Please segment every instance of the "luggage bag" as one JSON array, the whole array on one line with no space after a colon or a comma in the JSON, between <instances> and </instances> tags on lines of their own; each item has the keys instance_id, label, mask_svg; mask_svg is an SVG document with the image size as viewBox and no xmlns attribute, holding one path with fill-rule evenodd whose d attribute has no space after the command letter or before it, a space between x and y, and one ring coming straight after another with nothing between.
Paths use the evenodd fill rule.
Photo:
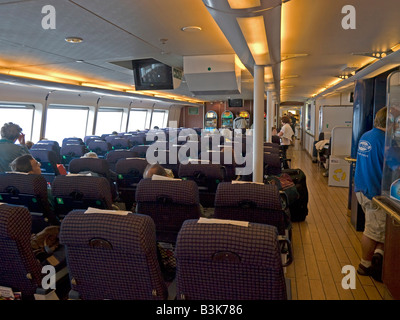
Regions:
<instances>
[{"instance_id":1,"label":"luggage bag","mask_svg":"<svg viewBox=\"0 0 400 320\"><path fill-rule=\"evenodd\" d=\"M307 185L306 180L306 176L301 169L284 169L281 173L287 173L292 179L294 183L299 194L299 198L295 201L289 205L289 208L292 222L297 222L304 221L308 213L308 198L309 200Z\"/></svg>"}]
</instances>

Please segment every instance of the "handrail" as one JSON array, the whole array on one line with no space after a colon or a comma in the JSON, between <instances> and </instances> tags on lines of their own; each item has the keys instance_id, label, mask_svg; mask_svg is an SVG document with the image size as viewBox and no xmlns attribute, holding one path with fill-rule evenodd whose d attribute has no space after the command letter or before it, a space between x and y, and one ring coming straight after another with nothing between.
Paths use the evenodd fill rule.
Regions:
<instances>
[{"instance_id":1,"label":"handrail","mask_svg":"<svg viewBox=\"0 0 400 320\"><path fill-rule=\"evenodd\" d=\"M400 224L400 208L396 205L388 198L384 196L376 196L374 197L373 198L373 202L374 202L384 210L394 219Z\"/></svg>"}]
</instances>

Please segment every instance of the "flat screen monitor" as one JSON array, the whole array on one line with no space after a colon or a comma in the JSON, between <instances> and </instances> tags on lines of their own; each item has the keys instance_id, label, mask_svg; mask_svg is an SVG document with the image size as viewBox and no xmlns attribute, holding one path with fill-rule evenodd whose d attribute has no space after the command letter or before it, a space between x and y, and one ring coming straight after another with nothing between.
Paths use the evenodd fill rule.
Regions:
<instances>
[{"instance_id":1,"label":"flat screen monitor","mask_svg":"<svg viewBox=\"0 0 400 320\"><path fill-rule=\"evenodd\" d=\"M243 107L243 99L228 99L228 103L229 107Z\"/></svg>"},{"instance_id":2,"label":"flat screen monitor","mask_svg":"<svg viewBox=\"0 0 400 320\"><path fill-rule=\"evenodd\" d=\"M173 89L173 80L172 67L169 66L163 63L151 58L147 59L133 60L132 63L134 76L135 86L136 90L154 90L169 89Z\"/></svg>"}]
</instances>

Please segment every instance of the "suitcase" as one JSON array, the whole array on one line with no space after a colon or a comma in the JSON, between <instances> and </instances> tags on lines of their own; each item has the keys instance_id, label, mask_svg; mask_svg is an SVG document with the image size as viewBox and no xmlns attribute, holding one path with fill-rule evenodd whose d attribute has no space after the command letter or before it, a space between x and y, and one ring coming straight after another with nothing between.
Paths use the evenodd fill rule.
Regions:
<instances>
[{"instance_id":1,"label":"suitcase","mask_svg":"<svg viewBox=\"0 0 400 320\"><path fill-rule=\"evenodd\" d=\"M289 205L289 208L292 222L299 222L305 220L308 213L308 192L306 180L306 176L301 169L284 169L281 173L287 173L292 179L294 183L299 194L299 198L295 201Z\"/></svg>"},{"instance_id":2,"label":"suitcase","mask_svg":"<svg viewBox=\"0 0 400 320\"><path fill-rule=\"evenodd\" d=\"M300 196L298 192L295 184L290 176L286 173L281 173L281 174L273 176L266 176L264 179L264 183L276 185L278 186L279 190L284 192L285 196L285 208L287 205L288 209L292 204L298 200Z\"/></svg>"}]
</instances>

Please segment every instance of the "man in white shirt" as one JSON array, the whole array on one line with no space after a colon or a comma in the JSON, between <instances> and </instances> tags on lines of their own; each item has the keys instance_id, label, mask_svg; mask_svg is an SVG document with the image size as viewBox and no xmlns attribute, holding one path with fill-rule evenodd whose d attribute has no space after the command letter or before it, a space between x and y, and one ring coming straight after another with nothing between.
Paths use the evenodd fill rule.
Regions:
<instances>
[{"instance_id":1,"label":"man in white shirt","mask_svg":"<svg viewBox=\"0 0 400 320\"><path fill-rule=\"evenodd\" d=\"M291 143L292 137L294 133L290 125L291 121L289 117L284 115L281 119L282 127L278 135L281 139L281 143L283 152L284 158L286 158L286 152L288 148Z\"/></svg>"}]
</instances>

